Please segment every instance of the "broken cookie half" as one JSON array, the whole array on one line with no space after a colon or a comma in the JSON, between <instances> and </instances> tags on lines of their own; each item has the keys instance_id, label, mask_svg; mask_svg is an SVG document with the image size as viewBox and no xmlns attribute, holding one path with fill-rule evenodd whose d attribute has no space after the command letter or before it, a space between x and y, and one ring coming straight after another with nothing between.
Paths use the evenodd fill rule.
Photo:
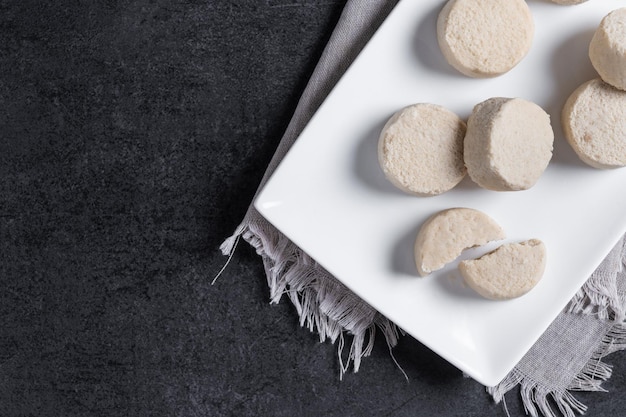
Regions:
<instances>
[{"instance_id":1,"label":"broken cookie half","mask_svg":"<svg viewBox=\"0 0 626 417\"><path fill-rule=\"evenodd\" d=\"M437 213L429 218L421 228L417 236L414 249L416 265L420 275L425 276L432 272L442 268L460 256L463 250L473 247L483 245L491 241L505 239L505 232L493 219L481 211L469 208L451 208Z\"/></svg>"},{"instance_id":2,"label":"broken cookie half","mask_svg":"<svg viewBox=\"0 0 626 417\"><path fill-rule=\"evenodd\" d=\"M507 300L519 297L525 294L535 287L542 277L546 266L546 249L544 243L537 239L532 239L523 242L504 244L493 251L475 260L463 260L459 265L459 269L467 285L484 297L495 300Z\"/></svg>"}]
</instances>

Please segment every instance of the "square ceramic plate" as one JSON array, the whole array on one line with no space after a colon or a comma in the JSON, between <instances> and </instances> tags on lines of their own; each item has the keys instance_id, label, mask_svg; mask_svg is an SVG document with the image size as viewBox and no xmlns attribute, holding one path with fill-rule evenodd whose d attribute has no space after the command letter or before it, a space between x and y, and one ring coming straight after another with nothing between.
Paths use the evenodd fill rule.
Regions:
<instances>
[{"instance_id":1,"label":"square ceramic plate","mask_svg":"<svg viewBox=\"0 0 626 417\"><path fill-rule=\"evenodd\" d=\"M472 79L461 75L447 65L436 43L436 18L444 3L440 0L404 0L399 3L320 108L254 203L260 213L354 292L425 345L484 385L494 386L513 368L587 279L626 229L626 169L601 171L582 165L563 137L559 115L566 98L578 85L597 76L588 58L588 44L602 17L612 10L626 5L626 1L596 0L574 6L561 6L545 1L529 1L536 27L533 47L525 59L509 73L494 79ZM377 162L377 140L384 123L398 109L421 101L443 105L466 119L475 104L493 96L520 97L536 102L550 113L555 135L555 152L549 167L532 190L503 193L482 190L466 178L458 187L440 196L419 198L401 193L386 181ZM515 300L496 302L483 299L464 286L455 263L424 278L418 277L412 254L415 235L426 218L439 210L459 206L477 208L494 218L507 231L507 242L537 237L546 243L549 259L543 280L529 294ZM492 246L467 251L462 258L479 256Z\"/></svg>"}]
</instances>

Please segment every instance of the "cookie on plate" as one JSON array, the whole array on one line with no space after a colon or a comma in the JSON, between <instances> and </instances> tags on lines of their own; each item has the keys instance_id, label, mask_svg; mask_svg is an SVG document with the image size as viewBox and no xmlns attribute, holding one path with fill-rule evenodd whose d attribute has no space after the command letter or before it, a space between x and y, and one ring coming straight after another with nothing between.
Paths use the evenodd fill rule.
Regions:
<instances>
[{"instance_id":1,"label":"cookie on plate","mask_svg":"<svg viewBox=\"0 0 626 417\"><path fill-rule=\"evenodd\" d=\"M581 160L590 166L601 169L617 168L626 166L626 91L619 90L597 78L584 83L573 92L565 103L562 113L562 123L565 137Z\"/></svg>"},{"instance_id":2,"label":"cookie on plate","mask_svg":"<svg viewBox=\"0 0 626 417\"><path fill-rule=\"evenodd\" d=\"M437 195L449 190L458 184L466 174L463 158L463 140L466 130L466 123L452 112L441 106L433 104L421 103L404 108L392 116L384 127L380 135L378 145L378 157L379 163L387 179L398 188L408 193L423 196Z\"/></svg>"},{"instance_id":3,"label":"cookie on plate","mask_svg":"<svg viewBox=\"0 0 626 417\"><path fill-rule=\"evenodd\" d=\"M448 63L466 76L481 78L493 77L506 73L518 64L527 54L530 49L534 34L534 21L527 3L523 0L449 0L439 14L437 24L437 37L440 48Z\"/></svg>"},{"instance_id":4,"label":"cookie on plate","mask_svg":"<svg viewBox=\"0 0 626 417\"><path fill-rule=\"evenodd\" d=\"M589 56L594 67L604 81L621 90L626 90L626 8L622 8L613 11L604 17L595 32L589 47Z\"/></svg>"},{"instance_id":5,"label":"cookie on plate","mask_svg":"<svg viewBox=\"0 0 626 417\"><path fill-rule=\"evenodd\" d=\"M549 116L543 109L536 104L519 98L506 98L499 97L489 99L475 106L467 124L467 131L464 143L464 160L471 179L483 188L498 191L516 191L531 188L538 180L548 165L552 155L554 135Z\"/></svg>"},{"instance_id":6,"label":"cookie on plate","mask_svg":"<svg viewBox=\"0 0 626 417\"><path fill-rule=\"evenodd\" d=\"M504 244L493 251L475 260L465 260L460 262L459 269L467 285L485 298L497 300L506 300L519 297L527 293L536 286L543 276L545 270L547 257L544 243L537 239L532 239L524 242Z\"/></svg>"}]
</instances>

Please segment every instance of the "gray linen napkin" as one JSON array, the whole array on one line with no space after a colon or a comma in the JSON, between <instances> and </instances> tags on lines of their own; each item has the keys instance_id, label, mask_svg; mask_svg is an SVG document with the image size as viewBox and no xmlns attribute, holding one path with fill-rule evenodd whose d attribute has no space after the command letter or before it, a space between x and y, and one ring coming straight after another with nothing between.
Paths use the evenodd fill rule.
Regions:
<instances>
[{"instance_id":1,"label":"gray linen napkin","mask_svg":"<svg viewBox=\"0 0 626 417\"><path fill-rule=\"evenodd\" d=\"M516 367L498 386L486 388L497 404L503 400L505 393L517 387L527 411L532 415L554 416L556 411L548 403L556 404L561 414L568 416L584 412L587 408L573 396L571 391L600 391L602 382L611 377L611 368L601 361L605 356L618 350L626 349L626 273L623 266L626 261L626 239L622 238L585 285ZM232 255L241 236L253 246L264 262L272 303L278 303L284 294L291 300L300 318L300 324L319 334L320 341L338 342L342 375L352 364L354 371L358 371L362 358L370 354L376 329L382 332L390 348L396 345L400 331L394 324L356 296L277 230L250 205L242 223L220 248L225 255ZM260 184L261 189L314 113L353 60L396 4L398 0L348 0L338 23L299 102L292 119ZM346 333L353 337L346 363L341 363Z\"/></svg>"}]
</instances>

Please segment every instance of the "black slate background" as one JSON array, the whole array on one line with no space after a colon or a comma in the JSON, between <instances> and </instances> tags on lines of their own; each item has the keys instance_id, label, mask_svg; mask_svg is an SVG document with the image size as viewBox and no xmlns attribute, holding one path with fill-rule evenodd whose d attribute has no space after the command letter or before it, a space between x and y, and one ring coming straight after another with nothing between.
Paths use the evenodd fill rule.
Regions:
<instances>
[{"instance_id":1,"label":"black slate background","mask_svg":"<svg viewBox=\"0 0 626 417\"><path fill-rule=\"evenodd\" d=\"M492 403L484 389L411 338L405 336L393 353L411 380L407 382L389 356L386 346L380 340L360 371L340 381L336 347L299 326L295 311L287 302L270 306L261 261L246 244L240 244L227 270L212 287L211 280L226 260L216 248L238 225L346 0L342 1L284 0L137 0L56 1L0 0L0 416L505 416L503 408ZM582 393L577 396L590 406L589 416L626 415L626 353L619 352L606 360L615 365L615 376L604 386L613 393ZM525 414L516 394L506 396L511 416Z\"/></svg>"}]
</instances>

